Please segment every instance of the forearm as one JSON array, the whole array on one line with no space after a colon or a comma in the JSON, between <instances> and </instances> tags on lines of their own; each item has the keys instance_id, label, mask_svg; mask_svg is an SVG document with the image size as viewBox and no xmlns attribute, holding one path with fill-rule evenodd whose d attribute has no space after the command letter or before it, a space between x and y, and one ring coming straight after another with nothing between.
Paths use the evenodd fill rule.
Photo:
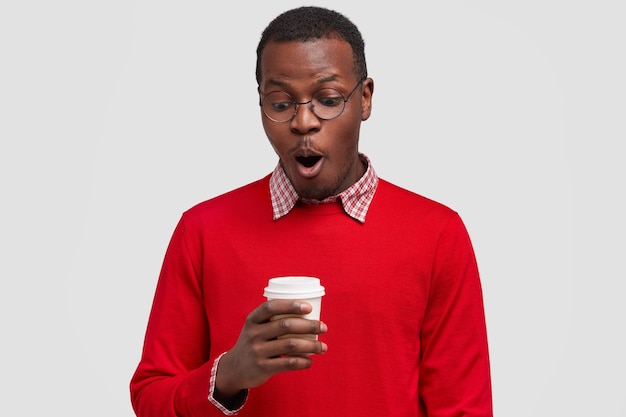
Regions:
<instances>
[{"instance_id":1,"label":"forearm","mask_svg":"<svg viewBox=\"0 0 626 417\"><path fill-rule=\"evenodd\" d=\"M181 375L173 376L161 375L157 377L147 377L157 371L155 369L139 368L131 383L131 398L134 409L138 417L184 417L200 415L209 417L214 416L223 416L224 414L209 401L211 371L214 360L212 360L196 369Z\"/></svg>"},{"instance_id":2,"label":"forearm","mask_svg":"<svg viewBox=\"0 0 626 417\"><path fill-rule=\"evenodd\" d=\"M136 415L139 417L147 416L158 417L178 417L174 405L174 398L176 393L177 387L180 382L180 378L159 376L157 377L143 377L143 370L138 369L133 377L130 384L131 402Z\"/></svg>"}]
</instances>

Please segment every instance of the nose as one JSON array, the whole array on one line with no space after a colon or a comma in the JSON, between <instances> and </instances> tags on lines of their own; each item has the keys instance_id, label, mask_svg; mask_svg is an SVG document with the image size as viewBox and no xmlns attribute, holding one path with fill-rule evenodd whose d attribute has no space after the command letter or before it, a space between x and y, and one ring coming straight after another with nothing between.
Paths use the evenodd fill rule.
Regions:
<instances>
[{"instance_id":1,"label":"nose","mask_svg":"<svg viewBox=\"0 0 626 417\"><path fill-rule=\"evenodd\" d=\"M290 126L292 130L302 134L318 130L321 125L321 119L313 112L312 103L311 105L312 99L306 102L296 103L295 115L290 122Z\"/></svg>"}]
</instances>

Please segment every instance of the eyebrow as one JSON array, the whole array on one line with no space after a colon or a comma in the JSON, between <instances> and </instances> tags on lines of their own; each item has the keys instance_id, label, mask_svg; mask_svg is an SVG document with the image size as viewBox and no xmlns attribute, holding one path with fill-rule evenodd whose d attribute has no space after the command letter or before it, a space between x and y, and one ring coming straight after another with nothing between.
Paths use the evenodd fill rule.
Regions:
<instances>
[{"instance_id":1,"label":"eyebrow","mask_svg":"<svg viewBox=\"0 0 626 417\"><path fill-rule=\"evenodd\" d=\"M291 85L287 82L275 79L271 79L267 82L269 86L275 86L285 88L283 87L288 87ZM332 81L336 81L338 76L334 75L329 75L331 76L327 76L319 78L314 82L317 84L321 84Z\"/></svg>"}]
</instances>

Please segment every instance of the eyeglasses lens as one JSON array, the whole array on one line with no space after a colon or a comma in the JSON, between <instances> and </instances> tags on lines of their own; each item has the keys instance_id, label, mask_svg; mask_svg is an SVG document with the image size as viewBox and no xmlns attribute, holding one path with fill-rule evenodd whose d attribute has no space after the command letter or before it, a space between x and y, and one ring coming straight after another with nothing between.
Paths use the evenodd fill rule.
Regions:
<instances>
[{"instance_id":1,"label":"eyeglasses lens","mask_svg":"<svg viewBox=\"0 0 626 417\"><path fill-rule=\"evenodd\" d=\"M310 104L313 112L318 117L325 120L333 119L339 116L343 112L345 105L345 100L343 96L339 91L332 88L325 88L317 91L309 102L297 103L286 93L277 91L267 94L262 102L262 108L267 117L276 122L286 122L292 119L296 113L297 107Z\"/></svg>"}]
</instances>

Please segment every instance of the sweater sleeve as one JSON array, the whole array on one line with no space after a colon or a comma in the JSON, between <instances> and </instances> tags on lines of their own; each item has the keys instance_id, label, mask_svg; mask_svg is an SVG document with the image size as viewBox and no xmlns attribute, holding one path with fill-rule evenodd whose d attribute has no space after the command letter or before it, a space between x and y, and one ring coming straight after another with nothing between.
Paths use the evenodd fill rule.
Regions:
<instances>
[{"instance_id":1,"label":"sweater sleeve","mask_svg":"<svg viewBox=\"0 0 626 417\"><path fill-rule=\"evenodd\" d=\"M209 325L205 313L200 264L200 242L189 242L183 217L175 229L166 252L156 290L146 332L141 360L132 378L130 386L132 405L138 417L162 417L223 416L224 414L208 401L212 364L220 352L210 353Z\"/></svg>"},{"instance_id":2,"label":"sweater sleeve","mask_svg":"<svg viewBox=\"0 0 626 417\"><path fill-rule=\"evenodd\" d=\"M421 332L421 356L419 390L421 415L444 417L462 416L473 417L492 417L492 410L490 370L482 293L478 270L473 249L468 234L459 216L455 214L445 227L440 237L434 259L429 296Z\"/></svg>"}]
</instances>

